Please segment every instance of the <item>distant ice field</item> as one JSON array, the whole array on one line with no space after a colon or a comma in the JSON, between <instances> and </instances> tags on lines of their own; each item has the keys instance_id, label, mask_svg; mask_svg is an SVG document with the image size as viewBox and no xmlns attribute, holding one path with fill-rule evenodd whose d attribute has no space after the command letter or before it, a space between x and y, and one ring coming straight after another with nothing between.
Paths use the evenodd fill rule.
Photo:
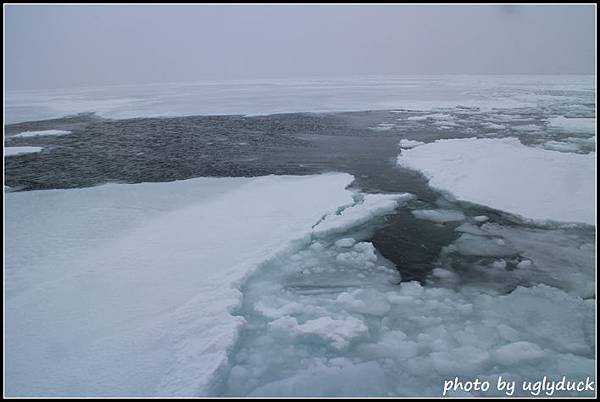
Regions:
<instances>
[{"instance_id":1,"label":"distant ice field","mask_svg":"<svg viewBox=\"0 0 600 402\"><path fill-rule=\"evenodd\" d=\"M232 81L190 82L138 85L129 85L38 91L6 91L5 120L10 123L56 118L83 112L94 112L103 117L118 119L140 117L207 115L260 115L296 112L322 112L399 109L429 110L459 106L487 110L545 106L559 102L594 103L595 80L593 76L449 76L363 76L355 77Z\"/></svg>"}]
</instances>

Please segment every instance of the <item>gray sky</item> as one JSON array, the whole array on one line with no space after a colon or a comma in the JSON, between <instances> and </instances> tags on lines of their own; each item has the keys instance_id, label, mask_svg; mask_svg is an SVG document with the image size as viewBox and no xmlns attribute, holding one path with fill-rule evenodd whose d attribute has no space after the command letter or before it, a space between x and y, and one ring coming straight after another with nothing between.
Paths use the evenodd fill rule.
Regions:
<instances>
[{"instance_id":1,"label":"gray sky","mask_svg":"<svg viewBox=\"0 0 600 402\"><path fill-rule=\"evenodd\" d=\"M5 81L7 89L29 89L195 80L398 74L592 74L595 69L595 9L593 5L567 6L465 6L438 5L424 6L387 5L371 6L310 5L280 6L267 5L93 6L35 6L5 5Z\"/></svg>"}]
</instances>

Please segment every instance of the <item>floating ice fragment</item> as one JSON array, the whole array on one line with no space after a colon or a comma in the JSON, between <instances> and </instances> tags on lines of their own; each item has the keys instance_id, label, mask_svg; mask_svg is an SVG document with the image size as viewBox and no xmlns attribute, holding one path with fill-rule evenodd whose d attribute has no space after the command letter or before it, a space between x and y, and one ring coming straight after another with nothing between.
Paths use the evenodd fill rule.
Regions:
<instances>
[{"instance_id":1,"label":"floating ice fragment","mask_svg":"<svg viewBox=\"0 0 600 402\"><path fill-rule=\"evenodd\" d=\"M483 256L495 256L499 257L508 256L513 256L519 253L514 249L503 244L499 244L497 239L491 239L487 237L473 235L468 233L464 233L453 243L459 253L464 255Z\"/></svg>"},{"instance_id":2,"label":"floating ice fragment","mask_svg":"<svg viewBox=\"0 0 600 402\"><path fill-rule=\"evenodd\" d=\"M31 153L37 153L42 151L42 147L28 146L17 146L13 147L5 147L4 149L4 153L5 157Z\"/></svg>"},{"instance_id":3,"label":"floating ice fragment","mask_svg":"<svg viewBox=\"0 0 600 402\"><path fill-rule=\"evenodd\" d=\"M13 137L19 137L27 138L25 137L46 136L57 136L66 135L71 133L71 131L59 130L43 130L41 131L28 131L12 136Z\"/></svg>"},{"instance_id":4,"label":"floating ice fragment","mask_svg":"<svg viewBox=\"0 0 600 402\"><path fill-rule=\"evenodd\" d=\"M411 211L414 216L420 219L432 221L439 223L443 223L455 221L460 221L465 219L465 216L462 211L454 210L439 209L437 210L415 210Z\"/></svg>"}]
</instances>

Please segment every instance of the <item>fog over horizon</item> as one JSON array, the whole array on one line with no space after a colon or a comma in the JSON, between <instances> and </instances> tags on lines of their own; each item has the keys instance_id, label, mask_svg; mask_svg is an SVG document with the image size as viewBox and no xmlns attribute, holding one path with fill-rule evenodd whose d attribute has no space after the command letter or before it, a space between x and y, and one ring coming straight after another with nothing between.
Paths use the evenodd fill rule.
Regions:
<instances>
[{"instance_id":1,"label":"fog over horizon","mask_svg":"<svg viewBox=\"0 0 600 402\"><path fill-rule=\"evenodd\" d=\"M41 89L168 82L372 75L500 74L595 74L595 5L502 6L492 5L149 5L125 6L109 5L77 6L5 5L5 86L8 90Z\"/></svg>"}]
</instances>

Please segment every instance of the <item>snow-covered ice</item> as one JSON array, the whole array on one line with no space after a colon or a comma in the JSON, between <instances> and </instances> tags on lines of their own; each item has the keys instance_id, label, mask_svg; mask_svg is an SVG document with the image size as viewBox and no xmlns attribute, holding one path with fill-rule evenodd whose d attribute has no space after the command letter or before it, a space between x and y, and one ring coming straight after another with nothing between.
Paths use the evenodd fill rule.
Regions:
<instances>
[{"instance_id":1,"label":"snow-covered ice","mask_svg":"<svg viewBox=\"0 0 600 402\"><path fill-rule=\"evenodd\" d=\"M347 188L353 176L334 173L315 176L270 176L254 178L201 178L167 183L111 184L82 189L6 192L5 320L6 386L7 395L82 396L272 396L439 396L445 380L456 376L494 380L500 375L519 381L551 376L595 376L595 244L569 230L580 225L501 225L504 215L476 208L477 217L450 200L424 206L409 193L363 194ZM401 77L177 83L47 91L7 91L6 116L10 123L91 111L110 118L212 114L263 114L287 112L411 109L411 117L372 125L382 135L403 125L420 129L424 123L443 129L462 127L464 136L477 131L464 122L491 130L513 129L535 140L529 147L514 138L438 140L432 143L401 139L398 164L423 172L432 186L460 200L483 205L534 220L595 224L595 153L575 154L564 152L588 152L595 144L595 118L551 117L544 126L532 124L533 117L507 109L545 105L556 114L588 116L595 91L594 76L528 77ZM442 250L423 283L402 281L398 269L371 244L369 231L401 207L402 214L449 225L429 225L457 235ZM57 130L18 133L22 137L68 134ZM573 98L551 94L575 91ZM502 113L486 115L494 109L503 109ZM556 139L565 132L573 137Z\"/></svg>"},{"instance_id":2,"label":"snow-covered ice","mask_svg":"<svg viewBox=\"0 0 600 402\"><path fill-rule=\"evenodd\" d=\"M42 151L42 147L28 146L12 146L8 147L4 147L4 155L5 157L18 155L32 153L37 153Z\"/></svg>"},{"instance_id":3,"label":"snow-covered ice","mask_svg":"<svg viewBox=\"0 0 600 402\"><path fill-rule=\"evenodd\" d=\"M314 229L313 234L318 237L328 236L335 233L342 233L355 226L366 223L375 217L394 211L398 206L402 205L414 197L413 195L405 193L403 194L363 194L358 201L350 205L340 208L339 212L335 214L329 214L322 218Z\"/></svg>"},{"instance_id":4,"label":"snow-covered ice","mask_svg":"<svg viewBox=\"0 0 600 402\"><path fill-rule=\"evenodd\" d=\"M302 177L270 176L248 179L195 179L179 182L155 184L109 185L83 189L37 191L7 194L6 325L7 394L12 395L203 395L216 372L224 366L244 320L229 313L240 301L239 287L246 276L262 262L306 240L314 224L327 212L334 213L340 206L353 204L353 192L344 189L353 179L347 173ZM299 329L304 332L316 330L317 322ZM350 223L340 215L340 223Z\"/></svg>"},{"instance_id":5,"label":"snow-covered ice","mask_svg":"<svg viewBox=\"0 0 600 402\"><path fill-rule=\"evenodd\" d=\"M455 375L495 380L498 375L527 380L545 375L591 376L594 372L594 303L584 299L593 296L594 270L589 261L596 249L559 229L552 231L506 227L469 218L456 229L462 235L442 255L432 274L435 283L400 282L399 272L365 239L364 225L379 216L407 206L410 194L359 194L346 189L353 177L345 173L314 176L270 176L255 178L202 178L168 183L112 184L86 189L36 191L7 194L6 293L6 359L8 395L104 395L187 396L210 395L346 396L441 395L444 380ZM512 292L499 292L477 285L455 287L461 280L450 259L461 254L491 258L488 270L499 278L516 272L529 286L516 286Z\"/></svg>"},{"instance_id":6,"label":"snow-covered ice","mask_svg":"<svg viewBox=\"0 0 600 402\"><path fill-rule=\"evenodd\" d=\"M411 149L402 151L398 158L399 165L421 171L429 180L431 186L450 193L457 199L487 206L535 220L546 221L546 220L595 224L595 152L587 154L576 154L551 151L528 147L520 143L517 138L487 139L460 139L440 140Z\"/></svg>"},{"instance_id":7,"label":"snow-covered ice","mask_svg":"<svg viewBox=\"0 0 600 402\"><path fill-rule=\"evenodd\" d=\"M57 136L66 135L71 133L70 131L62 130L42 130L38 131L27 131L17 134L11 137L23 138L41 136Z\"/></svg>"},{"instance_id":8,"label":"snow-covered ice","mask_svg":"<svg viewBox=\"0 0 600 402\"><path fill-rule=\"evenodd\" d=\"M577 91L576 103L583 104L594 101L595 79L594 75L565 76L471 76L442 75L438 76L364 76L293 79L186 82L139 85L128 85L35 91L7 91L5 98L5 118L8 123L47 119L85 112L96 112L100 117L115 118L200 115L243 114L250 115L295 112L326 112L405 109L438 112L442 109L471 107L486 110L534 107L539 105L573 103L573 99L554 94L561 91Z\"/></svg>"}]
</instances>

